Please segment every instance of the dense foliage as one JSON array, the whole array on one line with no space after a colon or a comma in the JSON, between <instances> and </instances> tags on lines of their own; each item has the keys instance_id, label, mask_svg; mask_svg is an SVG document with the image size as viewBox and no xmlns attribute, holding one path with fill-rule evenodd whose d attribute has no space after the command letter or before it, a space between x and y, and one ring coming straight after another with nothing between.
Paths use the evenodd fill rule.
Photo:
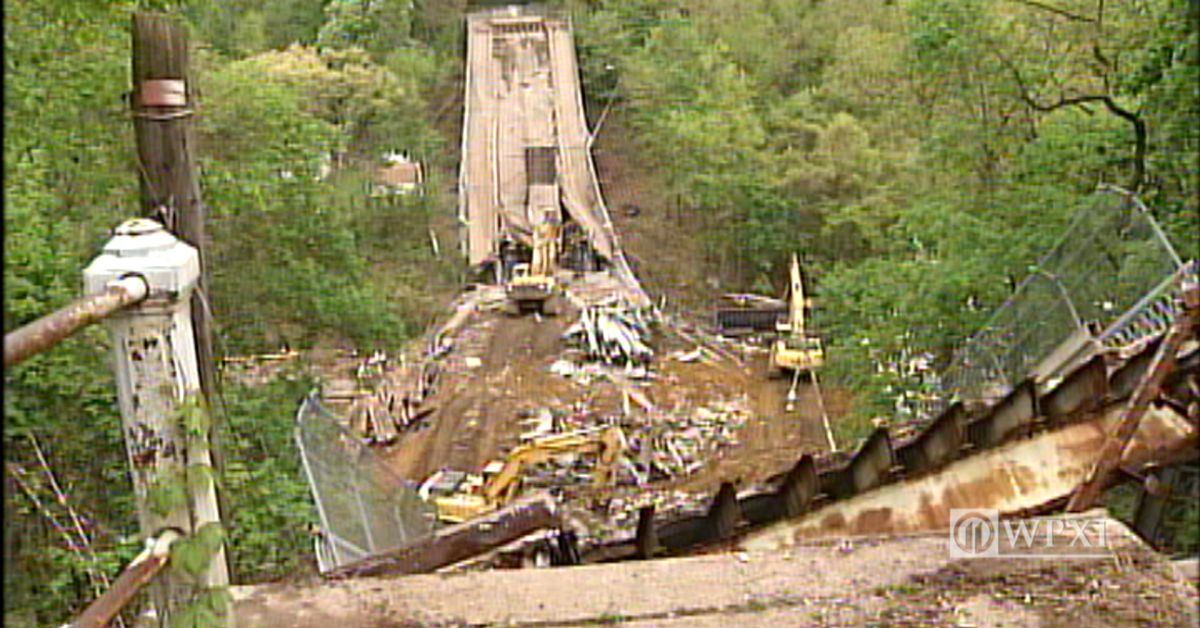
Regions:
<instances>
[{"instance_id":1,"label":"dense foliage","mask_svg":"<svg viewBox=\"0 0 1200 628\"><path fill-rule=\"evenodd\" d=\"M1012 0L916 0L866 3L844 0L641 0L635 1L573 2L587 93L598 105L616 99L645 159L683 220L679 230L687 237L704 239L712 250L705 273L728 291L782 285L788 256L798 250L817 295L817 323L829 347L831 376L857 396L856 419L838 425L843 436L861 435L869 417L890 414L898 389L914 385L898 366L917 355L933 354L935 365L944 365L955 343L978 327L1061 232L1067 220L1102 181L1138 189L1188 258L1197 247L1198 54L1196 4L1178 0L1119 3L1071 0L1047 4Z\"/></svg>"},{"instance_id":2,"label":"dense foliage","mask_svg":"<svg viewBox=\"0 0 1200 628\"><path fill-rule=\"evenodd\" d=\"M5 328L6 332L77 297L81 270L120 221L138 214L135 154L125 96L129 88L129 23L133 9L167 10L188 21L193 41L192 68L200 99L195 131L203 197L208 208L212 299L220 353L231 355L333 342L368 350L397 346L422 326L456 280L453 259L435 258L429 244L437 213L450 216L444 170L454 157L433 125L432 97L439 97L458 72L456 23L431 10L429 20L416 15L410 2L263 0L105 3L21 0L6 4L5 211ZM60 624L94 596L104 574L111 579L140 549L104 331L97 327L6 373L5 621L14 625ZM221 482L231 515L227 523L232 570L240 583L276 578L309 570L311 506L290 432L296 404L311 382L295 377L256 387L227 385L218 408L226 467ZM426 193L399 197L370 195L371 176L387 152L404 152L426 164ZM86 544L78 538L68 506L78 514ZM58 502L48 471L52 471L67 503Z\"/></svg>"}]
</instances>

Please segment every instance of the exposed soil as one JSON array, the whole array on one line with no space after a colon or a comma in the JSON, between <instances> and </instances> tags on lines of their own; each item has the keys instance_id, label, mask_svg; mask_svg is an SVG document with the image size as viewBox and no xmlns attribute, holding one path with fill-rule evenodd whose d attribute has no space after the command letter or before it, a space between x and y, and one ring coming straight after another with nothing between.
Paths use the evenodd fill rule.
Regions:
<instances>
[{"instance_id":1,"label":"exposed soil","mask_svg":"<svg viewBox=\"0 0 1200 628\"><path fill-rule=\"evenodd\" d=\"M614 107L596 139L593 153L600 185L614 225L630 263L649 293L656 298L666 295L667 309L694 320L703 320L715 302L706 271L704 244L698 239L698 230L674 208L675 201L666 194L651 165L641 159L620 107Z\"/></svg>"},{"instance_id":2,"label":"exposed soil","mask_svg":"<svg viewBox=\"0 0 1200 628\"><path fill-rule=\"evenodd\" d=\"M582 386L549 371L550 365L565 354L562 334L578 315L568 310L556 318L510 317L495 313L475 314L458 334L454 351L440 361L442 371L436 393L426 404L436 410L419 427L404 434L398 442L380 451L391 467L403 477L419 482L439 467L476 471L517 444L521 433L530 429L520 422L542 408L600 418L623 415L622 393L619 384L603 379ZM749 416L730 445L719 449L698 472L657 483L651 488L710 492L722 482L755 483L790 467L803 454L829 449L815 387L803 381L798 388L798 401L792 413L784 410L790 381L767 379L765 352L739 353L742 365L726 359L684 362L669 358L672 353L696 348L672 333L660 333L651 343L656 352L653 382L638 387L654 405L676 412L715 403L742 407ZM682 320L701 323L709 319L716 300L705 276L704 249L671 208L651 170L638 160L635 146L619 110L611 113L594 149L598 175L624 250L637 261L639 277L655 299L666 294L668 311ZM831 417L845 411L845 396L826 389L825 409ZM354 364L345 364L340 377L348 377Z\"/></svg>"},{"instance_id":3,"label":"exposed soil","mask_svg":"<svg viewBox=\"0 0 1200 628\"><path fill-rule=\"evenodd\" d=\"M522 427L519 423L522 414L544 407L564 407L578 396L569 382L546 371L562 349L560 337L568 324L567 318L508 317L498 314L488 314L460 334L460 346L443 363L443 373L436 393L428 403L437 410L427 421L430 427L408 433L398 444L388 449L384 457L402 477L421 479L441 467L474 471L516 444Z\"/></svg>"},{"instance_id":4,"label":"exposed soil","mask_svg":"<svg viewBox=\"0 0 1200 628\"><path fill-rule=\"evenodd\" d=\"M401 441L385 450L385 458L400 475L417 481L440 467L474 471L517 444L520 433L529 429L520 422L542 408L586 414L598 419L623 415L621 387L605 378L582 385L550 372L550 365L568 352L560 337L576 315L570 310L557 318L511 317L494 313L481 314L461 331L455 350L442 361L443 371L438 390L428 403L437 408L425 428L407 433ZM785 412L784 403L789 381L767 379L764 354L748 354L744 368L728 360L700 360L688 363L670 357L673 353L694 348L665 332L651 342L659 357L652 370L656 377L638 389L656 406L669 412L684 411L716 402L744 408L752 417L736 434L736 440L694 474L654 486L693 491L708 490L727 480L758 481L789 467L802 453L825 449L825 438L814 388L801 384L795 412Z\"/></svg>"}]
</instances>

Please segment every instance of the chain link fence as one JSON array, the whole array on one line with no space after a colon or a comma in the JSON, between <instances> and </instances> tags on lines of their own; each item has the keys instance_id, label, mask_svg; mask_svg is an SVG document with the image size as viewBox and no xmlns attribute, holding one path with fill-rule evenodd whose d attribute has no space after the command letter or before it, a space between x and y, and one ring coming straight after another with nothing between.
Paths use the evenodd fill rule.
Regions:
<instances>
[{"instance_id":1,"label":"chain link fence","mask_svg":"<svg viewBox=\"0 0 1200 628\"><path fill-rule=\"evenodd\" d=\"M1049 381L1102 349L1125 350L1166 329L1174 318L1176 293L1186 275L1195 273L1195 263L1184 264L1146 207L1134 196L1116 188L1103 188L1092 203L1078 211L1058 243L1038 261L1008 300L998 308L990 320L957 351L942 377L944 396L974 401L992 401L1008 393L1016 383L1031 375Z\"/></svg>"},{"instance_id":2,"label":"chain link fence","mask_svg":"<svg viewBox=\"0 0 1200 628\"><path fill-rule=\"evenodd\" d=\"M319 570L324 573L371 555L431 535L436 517L433 507L418 497L416 490L390 471L377 456L350 433L320 402L315 391L303 400L297 414L295 436L321 522L321 529L316 541Z\"/></svg>"}]
</instances>

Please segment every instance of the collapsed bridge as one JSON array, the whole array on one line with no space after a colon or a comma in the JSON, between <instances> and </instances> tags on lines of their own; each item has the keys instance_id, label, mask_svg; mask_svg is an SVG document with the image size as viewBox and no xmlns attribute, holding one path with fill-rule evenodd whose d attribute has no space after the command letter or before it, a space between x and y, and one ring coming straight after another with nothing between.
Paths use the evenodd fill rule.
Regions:
<instances>
[{"instance_id":1,"label":"collapsed bridge","mask_svg":"<svg viewBox=\"0 0 1200 628\"><path fill-rule=\"evenodd\" d=\"M731 483L723 483L703 516L656 521L653 508L643 509L634 538L595 547L591 560L606 551L645 558L710 549L787 550L813 537L926 531L943 525L949 507L991 507L1008 514L1054 509L1078 486L1094 482L1108 455L1120 472L1137 477L1155 465L1196 458L1200 400L1200 354L1194 337L1200 305L1193 264L1176 272L1096 338L1089 338L1080 312L1068 308L1081 333L1054 346L1052 366L1037 377L999 388L987 376L984 390L1004 394L997 403L974 408L956 404L896 443L880 429L851 456L802 456L798 464L761 487L739 494ZM500 72L467 82L490 116L480 135L468 110L464 132L463 215L467 256L475 266L491 267L500 276L532 246L538 219L566 224L559 247L575 280L608 274L635 307L648 301L623 258L586 151L588 143L567 26L556 20L506 11L486 18L471 56L474 68L478 50L491 52L477 66ZM509 349L528 348L527 357L551 358L563 335L539 319L517 323L484 314L500 296L481 288L458 321L471 332L444 344L454 334L449 323L437 334L417 373L417 405L406 407L405 423L433 425L451 439L433 440L426 465L442 464L449 455L482 456L503 436L493 428L514 417L495 413L495 398L457 394L461 390L504 390L526 378L542 389L547 378L509 371L524 361ZM325 504L333 515L362 518L362 538L329 547L332 561L341 553L369 564L342 570L343 575L430 571L462 562L508 541L524 530L569 524L546 494L465 525L429 535L426 505L418 504L401 513L391 499L373 503L372 487L363 485ZM628 418L630 399L647 411L638 419L666 420L640 385L602 368L585 370L566 364L563 377L607 377ZM166 552L176 536L173 530L149 548L122 577L117 597L135 592L167 564ZM455 353L459 389L447 391L444 408L420 405L441 375L428 365ZM994 343L1011 351L988 350L990 362L1013 356L1012 375L1027 373L1023 360L1043 358L1026 336ZM777 596L796 594L797 567L783 564ZM351 434L337 430L314 434L333 450L356 441ZM125 286L108 285L109 311L121 310L139 297L119 294ZM708 359L695 337L679 336L696 350L677 353L682 365ZM1094 353L1107 343L1143 342L1135 353ZM378 536L371 519L395 519L392 537ZM578 590L582 574L623 573L605 566L573 570ZM482 153L492 183L467 166ZM302 599L292 616L312 618L310 601ZM1184 286L1185 313L1176 308L1175 285ZM520 342L500 343L483 322ZM126 235L151 235L156 231L134 223ZM1057 290L1068 292L1059 275L1043 272ZM581 562L578 552L564 551L559 564ZM822 568L837 560L823 553L811 558ZM662 397L670 397L680 378L671 375ZM605 618L606 608L595 607L583 618ZM67 311L75 327L89 317ZM463 354L471 342L486 355ZM661 575L650 562L639 574ZM727 352L722 357L739 368L745 365ZM922 541L926 556L941 545ZM560 381L563 398L577 391ZM417 609L413 616L428 620L426 609ZM511 603L535 606L528 597ZM362 606L362 596L344 606ZM976 372L1003 371L988 365ZM448 598L443 588L433 598Z\"/></svg>"},{"instance_id":2,"label":"collapsed bridge","mask_svg":"<svg viewBox=\"0 0 1200 628\"><path fill-rule=\"evenodd\" d=\"M1173 257L1168 281L1134 304L1120 300L1102 309L1133 307L1096 339L1084 338L1087 311L1067 302L1070 324L1079 328L1064 342L1057 327L1036 320L1018 333L989 334L973 347L1000 336L1012 362L1010 377L1038 374L1036 380L998 386L989 378L988 391L1004 390L982 406L954 405L892 441L898 433L879 430L853 454L820 455L816 448L786 445L788 465L773 464L774 477L751 478L749 489L725 481L741 474L715 464L708 476L724 475L720 489L693 502L706 506L700 514L641 508L637 523L606 539L584 539L584 562L696 552L743 538L749 547L783 529L802 537L925 530L942 525L950 507L994 508L1006 513L1052 511L1097 462L1095 451L1133 393L1129 383L1144 375L1154 350L1112 355L1109 340L1133 333L1125 344L1166 331L1154 318L1157 306L1176 298L1166 291L1196 273ZM563 226L556 236L564 291L579 308L615 298L640 308L650 302L625 261L600 190L588 148L591 142L583 109L569 21L512 8L469 15L459 215L463 228L462 246L469 264L505 280L515 264L529 260L540 221ZM503 297L494 286L480 286L461 298L450 321L433 334L422 361L408 362L413 393L400 404L428 430L405 435L383 456L395 471L413 481L440 467L476 469L514 437L518 415L549 407L592 406L582 421L613 420L624 398L626 424L663 422L654 399L679 397L684 366L674 369L669 382L631 382L616 373L598 372L603 384L577 384L591 375L568 364L564 372L583 374L573 387L544 373L561 351L562 323L501 318L490 313ZM1195 454L1195 422L1177 411L1157 408L1146 416L1140 457L1126 462L1135 472L1170 456ZM1046 259L1038 276L1050 284L1030 283L1021 295L1083 293ZM1145 272L1120 278L1141 296L1149 279L1162 279L1152 254L1134 265ZM741 384L753 370L733 355L718 377ZM995 356L983 361L970 354L960 363L990 377ZM382 560L407 572L398 557L412 555L422 538ZM975 491L997 473L1012 480L997 490ZM1187 359L1177 381L1193 382L1196 375L1194 357ZM1060 246L1056 254L1072 264L1092 259ZM1097 284L1083 274L1089 300L1101 302ZM1025 362L1054 358L1054 369L1030 368ZM1063 238L1069 245L1090 246L1086 238ZM701 405L691 398L684 410L695 413ZM704 342L693 335L683 338L693 347ZM647 410L630 412L630 398ZM1149 321L1141 333L1130 322ZM340 565L342 573L354 573L353 565ZM1054 462L1031 467L1033 458ZM637 491L654 492L638 480Z\"/></svg>"},{"instance_id":3,"label":"collapsed bridge","mask_svg":"<svg viewBox=\"0 0 1200 628\"><path fill-rule=\"evenodd\" d=\"M533 231L542 219L562 225L560 247L564 267L583 272L606 268L627 288L627 298L635 306L646 306L650 302L629 268L605 205L589 150L592 140L585 116L570 21L565 19L511 8L470 14L467 18L467 60L459 193L459 218L463 226L462 247L471 267L492 267L499 277L533 247Z\"/></svg>"}]
</instances>

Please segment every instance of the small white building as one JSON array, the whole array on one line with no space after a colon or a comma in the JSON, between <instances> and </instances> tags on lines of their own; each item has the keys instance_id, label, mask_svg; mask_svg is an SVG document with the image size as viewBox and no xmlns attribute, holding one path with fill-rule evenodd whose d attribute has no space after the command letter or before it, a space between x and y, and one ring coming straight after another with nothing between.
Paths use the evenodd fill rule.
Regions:
<instances>
[{"instance_id":1,"label":"small white building","mask_svg":"<svg viewBox=\"0 0 1200 628\"><path fill-rule=\"evenodd\" d=\"M377 169L372 177L371 196L379 197L403 194L420 193L424 180L423 168L420 162L412 160L408 155L400 153L388 153L383 158L388 164Z\"/></svg>"}]
</instances>

